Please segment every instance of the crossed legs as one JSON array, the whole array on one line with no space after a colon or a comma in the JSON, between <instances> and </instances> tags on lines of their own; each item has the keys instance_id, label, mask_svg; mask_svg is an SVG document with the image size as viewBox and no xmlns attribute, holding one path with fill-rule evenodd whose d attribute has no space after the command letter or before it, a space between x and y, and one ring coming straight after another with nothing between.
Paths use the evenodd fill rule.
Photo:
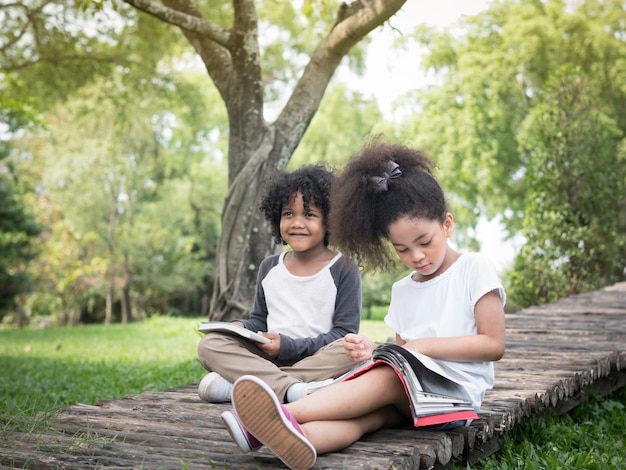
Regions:
<instances>
[{"instance_id":1,"label":"crossed legs","mask_svg":"<svg viewBox=\"0 0 626 470\"><path fill-rule=\"evenodd\" d=\"M411 421L408 401L402 383L390 367L381 366L372 369L354 379L327 387L285 406L298 423L319 454L340 450L352 444L365 434L387 427L396 427Z\"/></svg>"}]
</instances>

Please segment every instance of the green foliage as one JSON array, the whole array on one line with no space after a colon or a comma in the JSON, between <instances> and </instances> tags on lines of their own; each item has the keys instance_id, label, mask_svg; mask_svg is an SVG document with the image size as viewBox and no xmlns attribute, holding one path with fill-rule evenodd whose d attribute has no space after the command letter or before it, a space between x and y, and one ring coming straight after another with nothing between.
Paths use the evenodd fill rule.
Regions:
<instances>
[{"instance_id":1,"label":"green foliage","mask_svg":"<svg viewBox=\"0 0 626 470\"><path fill-rule=\"evenodd\" d=\"M573 469L598 470L616 470L626 468L626 387L605 399L596 398L584 403L566 415L542 417L532 416L506 436L503 448L498 454L488 458L471 468L487 470L538 470L543 469L566 470Z\"/></svg>"},{"instance_id":2,"label":"green foliage","mask_svg":"<svg viewBox=\"0 0 626 470\"><path fill-rule=\"evenodd\" d=\"M264 91L265 99L270 105L284 102L300 77L303 65L308 61L316 46L328 32L329 27L337 12L338 2L322 0L307 0L301 4L292 2L259 1L257 7L260 20L261 31L260 42L262 46L262 61L264 73ZM364 70L365 56L365 47L368 42L367 37L350 50L345 59L353 71L359 73Z\"/></svg>"},{"instance_id":3,"label":"green foliage","mask_svg":"<svg viewBox=\"0 0 626 470\"><path fill-rule=\"evenodd\" d=\"M0 320L4 317L9 308L13 306L16 297L30 289L30 279L25 269L26 263L36 255L35 240L41 231L41 227L36 222L33 216L26 209L16 193L16 188L6 176L0 172Z\"/></svg>"},{"instance_id":4,"label":"green foliage","mask_svg":"<svg viewBox=\"0 0 626 470\"><path fill-rule=\"evenodd\" d=\"M528 164L525 180L528 193L523 224L526 241L515 261L513 272L509 275L511 297L523 306L548 302L574 294L594 289L620 280L623 267L626 263L624 252L625 243L619 217L620 201L626 187L625 157L617 152L617 145L622 134L615 124L598 106L592 83L577 71L565 69L555 73L555 80L547 86L542 98L542 103L534 108L523 127L519 140Z\"/></svg>"},{"instance_id":5,"label":"green foliage","mask_svg":"<svg viewBox=\"0 0 626 470\"><path fill-rule=\"evenodd\" d=\"M26 266L29 260L36 256L36 238L42 230L21 194L25 191L15 173L14 166L9 158L12 148L10 136L29 124L37 121L34 111L29 105L3 91L3 81L0 81L0 321L11 310L17 296L31 289L31 280L26 271Z\"/></svg>"},{"instance_id":6,"label":"green foliage","mask_svg":"<svg viewBox=\"0 0 626 470\"><path fill-rule=\"evenodd\" d=\"M338 83L333 85L325 95L318 111L312 121L309 128L289 162L288 168L293 169L307 164L320 163L328 164L332 168L333 166L340 167L361 147L365 138L372 133L376 133L382 117L375 100L365 98L359 93L351 91L344 84ZM335 133L328 130L336 127L341 123L341 138Z\"/></svg>"},{"instance_id":7,"label":"green foliage","mask_svg":"<svg viewBox=\"0 0 626 470\"><path fill-rule=\"evenodd\" d=\"M503 0L492 4L485 12L465 19L462 23L463 33L440 32L423 26L411 38L427 48L428 54L422 65L442 83L415 92L402 101L402 113L414 116L399 126L398 133L403 141L420 147L432 154L440 166L438 175L447 194L458 227L462 232L474 228L480 216L501 218L511 236L532 228L529 217L538 217L536 230L552 230L550 243L539 246L539 240L524 249L523 259L528 265L518 264L515 269L529 268L515 276L514 285L533 283L522 303L537 303L614 279L615 264L624 263L625 252L621 243L614 245L616 231L614 221L620 220L619 232L625 232L623 174L618 166L617 139L626 134L626 81L626 13L621 2L586 0L574 4L557 0L534 2ZM582 180L588 184L572 206L571 199L551 200L550 209L540 216L533 211L546 209L537 190L535 176L540 159L545 163L563 148L551 148L554 142L541 141L536 134L532 141L519 130L541 117L547 101L556 100L553 87L560 70L585 79L587 99L595 111L588 111L598 135L592 144L593 131L586 128L587 146L577 156L580 162L578 171L584 171ZM595 211L593 224L582 230L582 223L565 224L563 204L570 205L572 210ZM573 261L575 246L563 253L565 237L575 244L585 241L584 255L566 271L558 271L556 264ZM595 209L576 207L582 198L597 205ZM461 239L460 246L472 245L472 239ZM548 169L552 178L567 176ZM553 180L560 196L564 197L557 180ZM605 164L595 163L597 151ZM545 282L554 275L554 283ZM565 100L562 105L572 107Z\"/></svg>"},{"instance_id":8,"label":"green foliage","mask_svg":"<svg viewBox=\"0 0 626 470\"><path fill-rule=\"evenodd\" d=\"M0 42L3 46L3 53L0 57L0 71L4 75L0 85L0 95L12 96L12 103L2 103L16 110L26 105L40 112L57 102L65 99L97 76L107 76L117 64L129 64L131 60L127 50L118 47L123 44L124 36L115 37L129 25L122 15L115 14L109 9L97 18L75 7L74 0L46 1L35 0L30 2L13 2L2 6L3 27L0 33ZM68 28L68 23L74 27Z\"/></svg>"},{"instance_id":9,"label":"green foliage","mask_svg":"<svg viewBox=\"0 0 626 470\"><path fill-rule=\"evenodd\" d=\"M401 277L398 273L380 272L364 272L362 275L362 296L363 310L362 317L369 320L382 320L386 314L390 301L392 284Z\"/></svg>"},{"instance_id":10,"label":"green foliage","mask_svg":"<svg viewBox=\"0 0 626 470\"><path fill-rule=\"evenodd\" d=\"M207 93L207 77L180 70L190 59L181 54L181 44L188 45L179 31L121 3L59 1L37 1L0 6L4 24L0 39L4 52L0 59L0 106L2 148L14 177L31 190L23 198L46 228L35 244L40 255L26 267L37 281L37 289L21 298L12 318L28 321L45 315L62 324L103 319L106 293L113 291L112 305L119 306L122 297L139 316L156 311L165 312L176 306L199 313L199 298L210 283L210 257L219 232L219 214L225 191L225 165L221 161L225 151L225 108L216 93Z\"/></svg>"},{"instance_id":11,"label":"green foliage","mask_svg":"<svg viewBox=\"0 0 626 470\"><path fill-rule=\"evenodd\" d=\"M100 321L105 317L105 293L112 288L115 303L123 299L119 288L128 288L134 318L155 312L165 313L175 307L200 313L199 296L210 284L211 256L219 231L220 209L226 189L226 169L222 159L225 147L223 110L215 93L208 93L193 73L170 73L167 78L148 80L137 74L113 74L110 80L95 82L63 105L53 108L46 116L46 133L25 133L19 143L30 150L28 159L17 159L22 178L30 178L38 188L39 197L32 200L49 229L40 243L41 254L31 267L40 287L24 304L24 315L33 318L55 312L54 320L61 324ZM205 127L213 118L215 123L210 130ZM208 109L212 109L212 118L207 120Z\"/></svg>"}]
</instances>

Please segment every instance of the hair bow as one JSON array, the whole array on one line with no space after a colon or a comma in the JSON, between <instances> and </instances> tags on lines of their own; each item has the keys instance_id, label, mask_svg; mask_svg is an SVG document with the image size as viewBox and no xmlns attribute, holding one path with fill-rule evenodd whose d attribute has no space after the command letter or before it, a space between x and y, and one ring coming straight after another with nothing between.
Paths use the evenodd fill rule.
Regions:
<instances>
[{"instance_id":1,"label":"hair bow","mask_svg":"<svg viewBox=\"0 0 626 470\"><path fill-rule=\"evenodd\" d=\"M382 176L374 176L370 178L373 183L378 191L383 192L388 190L388 181L391 179L398 178L402 173L399 166L395 161L388 161L386 170L383 172Z\"/></svg>"}]
</instances>

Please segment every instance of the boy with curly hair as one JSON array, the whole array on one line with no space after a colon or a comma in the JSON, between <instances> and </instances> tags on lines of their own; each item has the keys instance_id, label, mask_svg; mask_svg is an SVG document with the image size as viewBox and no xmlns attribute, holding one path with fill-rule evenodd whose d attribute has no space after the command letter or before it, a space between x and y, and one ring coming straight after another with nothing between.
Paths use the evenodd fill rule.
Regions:
<instances>
[{"instance_id":1,"label":"boy with curly hair","mask_svg":"<svg viewBox=\"0 0 626 470\"><path fill-rule=\"evenodd\" d=\"M360 271L354 260L328 248L328 224L330 191L333 179L332 173L319 165L308 165L290 173L280 172L270 181L260 207L272 228L272 234L278 244L288 245L290 249L266 258L259 267L255 301L249 318L233 322L270 339L271 343L257 343L224 333L211 332L204 336L198 345L198 356L203 367L211 372L202 379L198 392L202 400L210 402L230 402L232 385L239 377L251 373L263 379L283 402L292 402L350 370L356 365L345 353L343 339L346 334L358 332L361 314L361 282ZM239 443L244 451L254 450L248 442Z\"/></svg>"}]
</instances>

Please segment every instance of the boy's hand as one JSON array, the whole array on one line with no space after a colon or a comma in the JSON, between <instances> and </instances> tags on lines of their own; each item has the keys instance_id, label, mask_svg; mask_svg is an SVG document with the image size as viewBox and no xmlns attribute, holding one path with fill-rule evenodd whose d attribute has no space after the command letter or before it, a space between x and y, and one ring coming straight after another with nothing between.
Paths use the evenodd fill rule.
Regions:
<instances>
[{"instance_id":1,"label":"boy's hand","mask_svg":"<svg viewBox=\"0 0 626 470\"><path fill-rule=\"evenodd\" d=\"M280 339L280 335L276 333L259 332L259 330L258 334L265 337L270 339L272 343L257 343L257 346L267 355L272 358L277 358L280 350L280 345L281 341Z\"/></svg>"},{"instance_id":2,"label":"boy's hand","mask_svg":"<svg viewBox=\"0 0 626 470\"><path fill-rule=\"evenodd\" d=\"M365 336L360 334L355 334L349 333L344 338L344 348L346 353L351 360L358 362L370 359L376 346L376 345Z\"/></svg>"}]
</instances>

